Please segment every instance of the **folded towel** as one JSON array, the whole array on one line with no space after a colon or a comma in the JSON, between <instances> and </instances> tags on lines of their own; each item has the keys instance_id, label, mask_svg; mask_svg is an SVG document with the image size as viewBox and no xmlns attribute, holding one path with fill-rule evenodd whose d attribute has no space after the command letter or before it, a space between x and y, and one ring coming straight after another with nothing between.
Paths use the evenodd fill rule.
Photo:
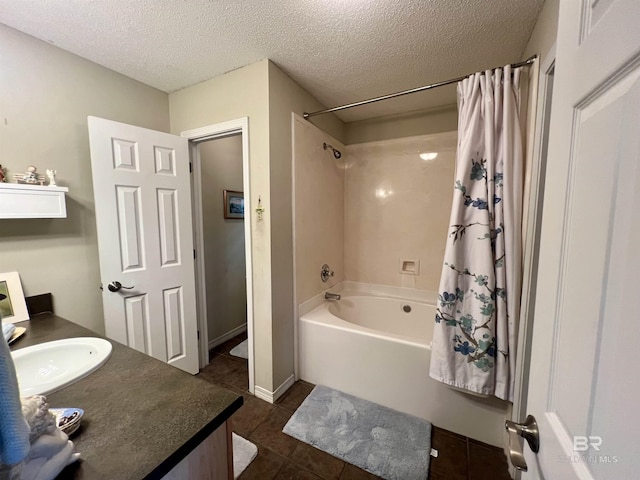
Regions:
<instances>
[{"instance_id":1,"label":"folded towel","mask_svg":"<svg viewBox=\"0 0 640 480\"><path fill-rule=\"evenodd\" d=\"M24 462L27 463L31 460L41 457L48 459L52 458L68 445L69 441L68 436L59 429L57 427L52 434L46 434L41 436L32 444L29 452Z\"/></svg>"},{"instance_id":2,"label":"folded towel","mask_svg":"<svg viewBox=\"0 0 640 480\"><path fill-rule=\"evenodd\" d=\"M79 454L73 454L73 442L67 441L65 446L56 454L51 458L40 457L28 460L23 464L20 479L23 480L54 480L62 470L68 465L78 460Z\"/></svg>"},{"instance_id":3,"label":"folded towel","mask_svg":"<svg viewBox=\"0 0 640 480\"><path fill-rule=\"evenodd\" d=\"M2 331L5 339L8 343L9 340L12 336L15 331L16 327L13 323L3 323L2 326Z\"/></svg>"},{"instance_id":4,"label":"folded towel","mask_svg":"<svg viewBox=\"0 0 640 480\"><path fill-rule=\"evenodd\" d=\"M69 440L67 435L54 424L49 427L44 428L45 432L36 436L25 459L20 463L5 471L0 470L0 480L52 480L69 464L79 459L80 453L73 453L74 444ZM45 397L37 396L23 400L23 411L27 406L27 424L32 425L35 420L36 428L43 429L43 425L49 425L48 418L53 416L48 410ZM30 434L34 435L35 430L33 428Z\"/></svg>"},{"instance_id":5,"label":"folded towel","mask_svg":"<svg viewBox=\"0 0 640 480\"><path fill-rule=\"evenodd\" d=\"M52 434L57 428L55 416L49 411L45 396L39 395L34 396L22 399L22 412L30 429L29 441L33 443L37 438L46 433Z\"/></svg>"},{"instance_id":6,"label":"folded towel","mask_svg":"<svg viewBox=\"0 0 640 480\"><path fill-rule=\"evenodd\" d=\"M4 465L0 465L0 480L21 480L22 463L17 464L11 467Z\"/></svg>"},{"instance_id":7,"label":"folded towel","mask_svg":"<svg viewBox=\"0 0 640 480\"><path fill-rule=\"evenodd\" d=\"M0 464L11 465L21 462L27 455L30 447L29 438L29 427L22 414L18 384L15 369L8 345L4 337L0 341L0 459Z\"/></svg>"}]
</instances>

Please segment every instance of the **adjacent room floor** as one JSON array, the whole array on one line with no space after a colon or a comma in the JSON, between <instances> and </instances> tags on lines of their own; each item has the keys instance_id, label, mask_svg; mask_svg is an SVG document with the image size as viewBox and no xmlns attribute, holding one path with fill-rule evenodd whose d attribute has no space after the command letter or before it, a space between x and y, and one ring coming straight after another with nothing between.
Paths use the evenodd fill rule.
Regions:
<instances>
[{"instance_id":1,"label":"adjacent room floor","mask_svg":"<svg viewBox=\"0 0 640 480\"><path fill-rule=\"evenodd\" d=\"M257 445L258 455L241 476L239 480L355 480L380 478L282 433L282 429L293 413L312 390L314 385L299 380L274 406L255 397L248 392L248 369L246 360L228 354L231 349L245 339L246 335L242 334L218 346L211 351L211 363L198 374L204 380L221 385L244 396L244 405L233 417L233 430ZM440 453L437 458L431 457L429 480L510 480L503 450L433 426L432 447Z\"/></svg>"}]
</instances>

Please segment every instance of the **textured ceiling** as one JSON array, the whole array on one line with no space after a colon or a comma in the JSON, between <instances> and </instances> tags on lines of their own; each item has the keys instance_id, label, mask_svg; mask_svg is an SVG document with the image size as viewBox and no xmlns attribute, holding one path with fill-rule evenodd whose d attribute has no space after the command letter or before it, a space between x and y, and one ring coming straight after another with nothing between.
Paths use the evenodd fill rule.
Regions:
<instances>
[{"instance_id":1,"label":"textured ceiling","mask_svg":"<svg viewBox=\"0 0 640 480\"><path fill-rule=\"evenodd\" d=\"M519 60L544 0L103 0L0 0L0 22L166 92L172 92L266 58L273 61L326 106L335 106L443 80ZM454 88L444 88L348 110L338 114L345 122L455 103Z\"/></svg>"}]
</instances>

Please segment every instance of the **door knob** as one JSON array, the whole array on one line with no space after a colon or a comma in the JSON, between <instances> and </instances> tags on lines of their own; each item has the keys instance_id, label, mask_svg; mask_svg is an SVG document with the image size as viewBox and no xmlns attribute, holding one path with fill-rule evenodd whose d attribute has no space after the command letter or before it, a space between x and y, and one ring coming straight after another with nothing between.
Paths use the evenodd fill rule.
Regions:
<instances>
[{"instance_id":1,"label":"door knob","mask_svg":"<svg viewBox=\"0 0 640 480\"><path fill-rule=\"evenodd\" d=\"M516 423L509 420L505 422L505 428L509 433L509 455L511 462L517 470L527 471L527 466L524 455L517 437L521 437L525 439L533 452L538 454L539 448L539 430L534 416L528 415L524 423Z\"/></svg>"},{"instance_id":2,"label":"door knob","mask_svg":"<svg viewBox=\"0 0 640 480\"><path fill-rule=\"evenodd\" d=\"M126 289L133 289L134 287L135 286L127 287L123 286L120 282L116 281L114 281L109 283L107 289L111 292L116 292L123 288Z\"/></svg>"}]
</instances>

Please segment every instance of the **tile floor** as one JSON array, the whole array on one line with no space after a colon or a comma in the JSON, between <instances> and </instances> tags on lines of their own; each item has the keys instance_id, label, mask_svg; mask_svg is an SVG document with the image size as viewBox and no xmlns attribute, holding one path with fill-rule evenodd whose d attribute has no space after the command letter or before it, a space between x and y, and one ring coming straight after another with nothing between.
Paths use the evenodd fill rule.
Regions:
<instances>
[{"instance_id":1,"label":"tile floor","mask_svg":"<svg viewBox=\"0 0 640 480\"><path fill-rule=\"evenodd\" d=\"M248 391L248 372L246 360L228 354L231 349L247 337L243 333L211 350L211 363L198 374L202 379L221 385L244 396L244 405L233 417L234 431L258 446L258 455L241 476L239 480L355 480L380 478L282 433L282 429L293 413L314 387L305 381L297 381L288 392L273 405L252 396ZM429 480L509 480L506 461L502 449L435 427L432 436L432 447L438 450L439 456L431 459Z\"/></svg>"}]
</instances>

